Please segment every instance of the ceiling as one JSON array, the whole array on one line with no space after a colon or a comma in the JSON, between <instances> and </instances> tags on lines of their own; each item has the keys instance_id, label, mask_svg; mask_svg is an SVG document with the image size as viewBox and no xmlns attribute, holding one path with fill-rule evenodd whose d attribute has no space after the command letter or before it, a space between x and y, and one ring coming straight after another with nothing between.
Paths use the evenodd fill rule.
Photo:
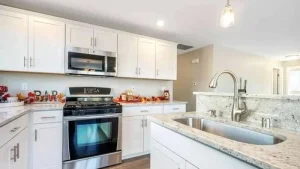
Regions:
<instances>
[{"instance_id":1,"label":"ceiling","mask_svg":"<svg viewBox=\"0 0 300 169\"><path fill-rule=\"evenodd\" d=\"M230 2L233 7L235 14L235 25L230 28L220 28L219 23L221 10L225 6L226 0L153 0L149 1L137 0L0 0L1 4L70 19L99 25L130 32L154 37L194 46L196 48L205 46L211 44L217 44L240 50L257 54L263 56L277 58L284 58L285 55L296 54L300 53L300 12L299 8L300 4L300 0L231 0ZM156 24L157 19L165 20L165 26L159 29Z\"/></svg>"}]
</instances>

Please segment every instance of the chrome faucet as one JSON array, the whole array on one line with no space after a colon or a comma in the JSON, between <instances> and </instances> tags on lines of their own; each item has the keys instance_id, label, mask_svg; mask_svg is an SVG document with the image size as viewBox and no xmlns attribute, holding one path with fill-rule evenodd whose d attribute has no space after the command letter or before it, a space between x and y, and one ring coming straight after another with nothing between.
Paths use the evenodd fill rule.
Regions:
<instances>
[{"instance_id":1,"label":"chrome faucet","mask_svg":"<svg viewBox=\"0 0 300 169\"><path fill-rule=\"evenodd\" d=\"M231 71L227 70L225 70L216 74L211 81L209 85L210 88L216 88L217 86L217 82L219 78L222 74L229 74L232 78L234 82L234 90L233 103L231 115L231 120L234 121L240 121L240 116L248 111L247 106L245 101L243 101L244 105L244 109L241 109L239 105L239 101L240 97L238 94L238 88L237 90L238 84L236 83L238 83L236 75Z\"/></svg>"}]
</instances>

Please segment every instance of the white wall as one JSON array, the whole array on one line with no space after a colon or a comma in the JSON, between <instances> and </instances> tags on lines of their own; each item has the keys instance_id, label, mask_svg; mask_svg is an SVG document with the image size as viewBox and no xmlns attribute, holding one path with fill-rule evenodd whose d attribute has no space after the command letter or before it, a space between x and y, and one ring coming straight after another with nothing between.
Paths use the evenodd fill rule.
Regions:
<instances>
[{"instance_id":1,"label":"white wall","mask_svg":"<svg viewBox=\"0 0 300 169\"><path fill-rule=\"evenodd\" d=\"M174 83L174 99L179 100L188 101L187 107L187 111L196 111L196 98L193 92L196 91L208 92L212 90L208 86L210 79L212 75L212 63L213 45L211 45L180 55L177 60L177 79ZM199 63L195 64L191 64L193 59L199 59ZM196 82L196 85L192 84Z\"/></svg>"},{"instance_id":2,"label":"white wall","mask_svg":"<svg viewBox=\"0 0 300 169\"><path fill-rule=\"evenodd\" d=\"M230 70L234 72L237 76L248 80L247 87L247 93L254 94L273 94L273 68L278 68L282 71L282 63L279 61L268 59L264 57L253 54L232 49L216 45L214 45L213 52L213 72L214 74L220 71L225 70ZM228 75L224 75L220 77L218 82L218 86L215 90L218 92L233 92L233 83L232 78ZM282 87L282 79L281 81L281 89Z\"/></svg>"},{"instance_id":3,"label":"white wall","mask_svg":"<svg viewBox=\"0 0 300 169\"><path fill-rule=\"evenodd\" d=\"M9 89L9 93L14 94L21 92L27 95L29 91L37 90L41 90L43 92L46 90L50 91L55 90L65 93L68 87L82 86L101 87L109 87L113 89L112 93L114 96L118 96L127 89L131 90L133 85L135 88L134 94L138 94L144 96L157 96L162 94L162 89L170 89L171 98L173 98L173 81L151 80L138 79L116 78L94 77L78 77L61 75L51 74L20 73L16 72L0 72L0 85L7 85ZM28 83L29 90L22 92L21 87L21 83Z\"/></svg>"},{"instance_id":4,"label":"white wall","mask_svg":"<svg viewBox=\"0 0 300 169\"><path fill-rule=\"evenodd\" d=\"M289 68L296 67L300 67L300 59L298 60L294 60L281 62L283 63L283 67L284 81L283 79L284 83L283 86L284 94L288 94L287 88L288 84L287 85L288 81L288 77L287 79L288 74L287 69Z\"/></svg>"}]
</instances>

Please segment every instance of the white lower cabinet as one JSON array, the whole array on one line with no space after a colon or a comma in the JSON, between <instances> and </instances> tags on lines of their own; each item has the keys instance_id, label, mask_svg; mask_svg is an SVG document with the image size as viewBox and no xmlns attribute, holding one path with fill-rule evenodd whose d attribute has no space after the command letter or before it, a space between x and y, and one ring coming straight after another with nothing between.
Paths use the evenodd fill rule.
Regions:
<instances>
[{"instance_id":1,"label":"white lower cabinet","mask_svg":"<svg viewBox=\"0 0 300 169\"><path fill-rule=\"evenodd\" d=\"M28 132L27 128L26 128L6 144L2 147L0 149L0 159L1 169L27 169L28 163L28 152L27 143Z\"/></svg>"},{"instance_id":2,"label":"white lower cabinet","mask_svg":"<svg viewBox=\"0 0 300 169\"><path fill-rule=\"evenodd\" d=\"M152 140L151 159L151 165L150 163L151 169L185 169L185 160L180 157L160 144L157 142L153 140Z\"/></svg>"},{"instance_id":3,"label":"white lower cabinet","mask_svg":"<svg viewBox=\"0 0 300 169\"><path fill-rule=\"evenodd\" d=\"M38 124L34 125L34 133L33 154L33 169L62 169L62 123L48 123L44 124Z\"/></svg>"},{"instance_id":4,"label":"white lower cabinet","mask_svg":"<svg viewBox=\"0 0 300 169\"><path fill-rule=\"evenodd\" d=\"M134 154L142 153L143 151L143 144L144 140L143 135L144 131L143 124L143 116L135 116L131 117L123 117L122 124L122 149L122 157Z\"/></svg>"}]
</instances>

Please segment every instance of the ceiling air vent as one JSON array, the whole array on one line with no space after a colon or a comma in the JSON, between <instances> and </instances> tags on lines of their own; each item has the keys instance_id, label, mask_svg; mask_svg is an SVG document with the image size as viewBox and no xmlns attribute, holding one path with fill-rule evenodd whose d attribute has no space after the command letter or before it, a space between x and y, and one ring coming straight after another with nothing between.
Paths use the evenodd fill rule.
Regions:
<instances>
[{"instance_id":1,"label":"ceiling air vent","mask_svg":"<svg viewBox=\"0 0 300 169\"><path fill-rule=\"evenodd\" d=\"M177 47L177 49L183 50L187 50L193 48L193 46L190 46L182 44L178 44Z\"/></svg>"}]
</instances>

